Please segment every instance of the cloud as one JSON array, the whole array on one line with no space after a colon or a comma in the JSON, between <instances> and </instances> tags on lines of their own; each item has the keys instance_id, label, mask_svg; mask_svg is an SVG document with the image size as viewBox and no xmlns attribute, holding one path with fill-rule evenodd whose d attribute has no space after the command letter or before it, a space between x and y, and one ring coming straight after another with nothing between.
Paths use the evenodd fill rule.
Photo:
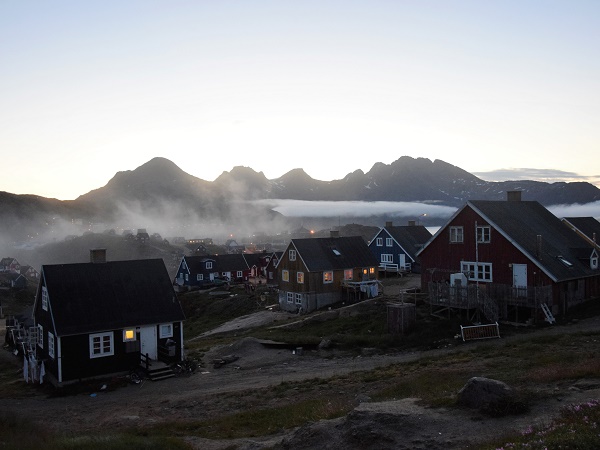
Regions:
<instances>
[{"instance_id":1,"label":"cloud","mask_svg":"<svg viewBox=\"0 0 600 450\"><path fill-rule=\"evenodd\" d=\"M499 181L530 180L546 182L565 182L582 181L597 184L600 180L600 175L592 176L584 176L576 173L554 169L518 168L505 168L486 172L473 172L474 175L487 181Z\"/></svg>"},{"instance_id":2,"label":"cloud","mask_svg":"<svg viewBox=\"0 0 600 450\"><path fill-rule=\"evenodd\" d=\"M436 218L449 218L457 209L453 207L417 202L400 202L378 201L373 202L355 201L310 201L282 199L260 200L255 202L267 206L287 217L361 217L377 215L386 215L394 217L413 217L417 219L424 215Z\"/></svg>"},{"instance_id":3,"label":"cloud","mask_svg":"<svg viewBox=\"0 0 600 450\"><path fill-rule=\"evenodd\" d=\"M548 209L555 215L560 218L567 217L589 217L600 218L600 201L584 204L569 204L557 205L549 206Z\"/></svg>"}]
</instances>

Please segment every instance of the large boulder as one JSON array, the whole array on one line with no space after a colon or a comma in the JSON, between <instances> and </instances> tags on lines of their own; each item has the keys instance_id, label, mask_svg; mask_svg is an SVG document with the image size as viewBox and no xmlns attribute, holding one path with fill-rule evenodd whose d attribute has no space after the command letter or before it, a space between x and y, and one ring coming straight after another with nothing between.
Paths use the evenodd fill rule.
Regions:
<instances>
[{"instance_id":1,"label":"large boulder","mask_svg":"<svg viewBox=\"0 0 600 450\"><path fill-rule=\"evenodd\" d=\"M462 406L479 410L497 415L501 415L521 412L524 408L523 403L518 400L516 391L502 381L481 377L474 377L469 380L458 393L457 403Z\"/></svg>"}]
</instances>

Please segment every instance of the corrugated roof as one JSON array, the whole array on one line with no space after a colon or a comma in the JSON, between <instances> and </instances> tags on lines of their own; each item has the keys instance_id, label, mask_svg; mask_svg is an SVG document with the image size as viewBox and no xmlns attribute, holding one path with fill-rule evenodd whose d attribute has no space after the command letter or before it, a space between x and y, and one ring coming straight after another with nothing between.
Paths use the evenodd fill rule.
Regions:
<instances>
[{"instance_id":1,"label":"corrugated roof","mask_svg":"<svg viewBox=\"0 0 600 450\"><path fill-rule=\"evenodd\" d=\"M292 239L291 244L295 247L306 266L309 271L314 272L326 270L337 270L362 267L378 266L379 263L361 236L352 236L350 237L310 238L296 239Z\"/></svg>"},{"instance_id":2,"label":"corrugated roof","mask_svg":"<svg viewBox=\"0 0 600 450\"><path fill-rule=\"evenodd\" d=\"M50 306L58 336L117 329L127 327L179 321L185 318L183 311L175 293L164 263L160 258L146 260L116 261L101 263L85 263L42 266L43 279L48 290Z\"/></svg>"},{"instance_id":3,"label":"corrugated roof","mask_svg":"<svg viewBox=\"0 0 600 450\"><path fill-rule=\"evenodd\" d=\"M539 203L534 201L489 201L476 200L468 202L481 216L516 245L550 276L558 281L597 275L598 271L591 269L589 263L580 259L583 249L588 249L590 257L593 249L585 240L563 224L561 220ZM538 245L538 236L542 238Z\"/></svg>"}]
</instances>

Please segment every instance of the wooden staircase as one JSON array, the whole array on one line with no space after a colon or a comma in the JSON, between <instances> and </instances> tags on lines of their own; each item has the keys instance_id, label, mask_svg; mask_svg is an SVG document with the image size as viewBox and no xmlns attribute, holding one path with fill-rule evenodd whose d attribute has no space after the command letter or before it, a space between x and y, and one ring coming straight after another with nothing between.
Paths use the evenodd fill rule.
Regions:
<instances>
[{"instance_id":1,"label":"wooden staircase","mask_svg":"<svg viewBox=\"0 0 600 450\"><path fill-rule=\"evenodd\" d=\"M148 378L152 381L157 381L173 377L175 376L175 374L170 366L160 361L152 361L146 371Z\"/></svg>"}]
</instances>

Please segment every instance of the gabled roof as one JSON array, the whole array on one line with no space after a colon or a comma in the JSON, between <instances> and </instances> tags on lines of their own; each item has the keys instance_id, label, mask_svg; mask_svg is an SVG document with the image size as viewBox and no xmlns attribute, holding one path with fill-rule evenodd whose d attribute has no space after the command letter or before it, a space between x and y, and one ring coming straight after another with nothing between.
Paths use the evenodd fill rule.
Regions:
<instances>
[{"instance_id":1,"label":"gabled roof","mask_svg":"<svg viewBox=\"0 0 600 450\"><path fill-rule=\"evenodd\" d=\"M378 266L379 264L377 260L361 236L353 236L351 237L308 238L298 239L292 239L290 245L294 247L310 272L316 272L326 270L337 270L361 267Z\"/></svg>"},{"instance_id":2,"label":"gabled roof","mask_svg":"<svg viewBox=\"0 0 600 450\"><path fill-rule=\"evenodd\" d=\"M243 254L225 254L221 255L214 256L216 262L216 269L220 272L232 272L242 270L247 270L249 267L247 262Z\"/></svg>"},{"instance_id":3,"label":"gabled roof","mask_svg":"<svg viewBox=\"0 0 600 450\"><path fill-rule=\"evenodd\" d=\"M376 236L377 237L383 234L389 235L406 253L413 261L415 261L417 253L432 236L431 232L425 227L421 225L409 225L407 226L387 226L381 229Z\"/></svg>"},{"instance_id":4,"label":"gabled roof","mask_svg":"<svg viewBox=\"0 0 600 450\"><path fill-rule=\"evenodd\" d=\"M476 200L467 202L469 206L513 244L552 279L556 281L560 281L598 275L598 271L590 268L589 261L580 261L583 249L587 249L590 256L592 255L592 248L586 241L563 224L561 220L536 201L490 201Z\"/></svg>"},{"instance_id":5,"label":"gabled roof","mask_svg":"<svg viewBox=\"0 0 600 450\"><path fill-rule=\"evenodd\" d=\"M42 266L42 278L48 291L50 310L58 336L104 331L128 327L180 321L185 318L183 311L175 293L164 263L161 259L148 259L146 260L116 261L101 263L85 263Z\"/></svg>"},{"instance_id":6,"label":"gabled roof","mask_svg":"<svg viewBox=\"0 0 600 450\"><path fill-rule=\"evenodd\" d=\"M216 257L212 256L186 256L182 259L184 259L187 265L188 269L190 273L202 273L205 269L205 265L206 261L212 261L216 263ZM213 271L214 267L209 270Z\"/></svg>"},{"instance_id":7,"label":"gabled roof","mask_svg":"<svg viewBox=\"0 0 600 450\"><path fill-rule=\"evenodd\" d=\"M561 220L566 224L586 237L590 242L594 242L594 236L596 240L596 245L600 245L600 222L593 217L566 217Z\"/></svg>"}]
</instances>

